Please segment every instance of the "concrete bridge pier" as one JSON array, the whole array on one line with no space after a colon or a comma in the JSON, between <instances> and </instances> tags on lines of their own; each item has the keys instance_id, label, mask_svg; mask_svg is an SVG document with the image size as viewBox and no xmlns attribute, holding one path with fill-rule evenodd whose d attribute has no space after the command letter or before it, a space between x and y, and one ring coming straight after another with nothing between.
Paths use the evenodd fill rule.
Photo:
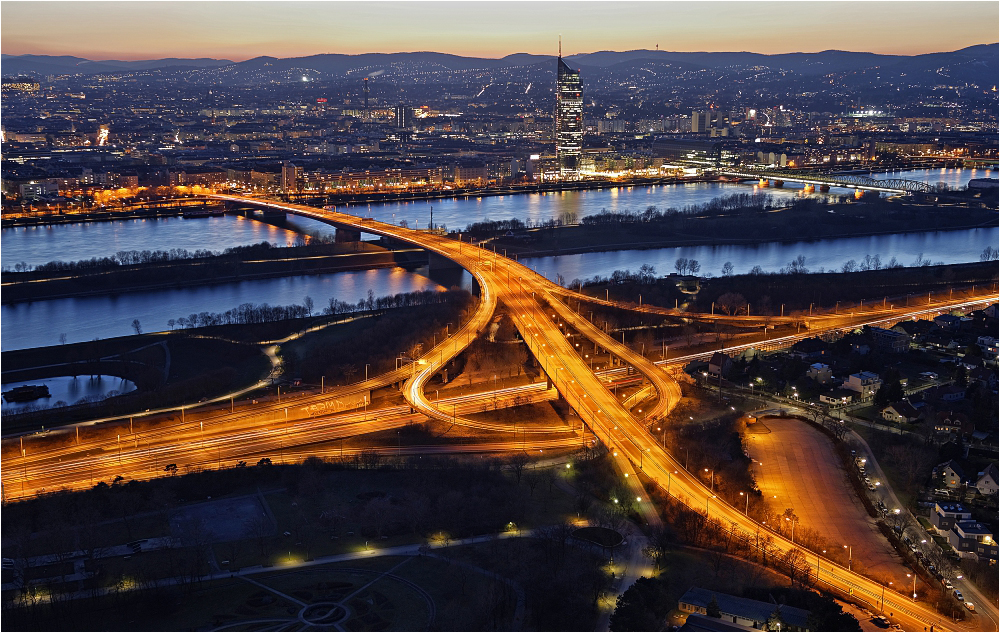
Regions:
<instances>
[{"instance_id":1,"label":"concrete bridge pier","mask_svg":"<svg viewBox=\"0 0 1000 633\"><path fill-rule=\"evenodd\" d=\"M335 229L335 243L357 242L361 241L361 232L357 230L345 228L337 227Z\"/></svg>"},{"instance_id":2,"label":"concrete bridge pier","mask_svg":"<svg viewBox=\"0 0 1000 633\"><path fill-rule=\"evenodd\" d=\"M428 252L428 267L430 272L445 270L463 269L460 265L452 260L432 252Z\"/></svg>"}]
</instances>

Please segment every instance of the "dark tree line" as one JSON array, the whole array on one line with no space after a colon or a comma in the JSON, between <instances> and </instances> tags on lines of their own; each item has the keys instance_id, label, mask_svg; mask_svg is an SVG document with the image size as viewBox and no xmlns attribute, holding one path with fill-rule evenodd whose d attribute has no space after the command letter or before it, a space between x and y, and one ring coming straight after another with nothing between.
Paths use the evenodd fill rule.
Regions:
<instances>
[{"instance_id":1,"label":"dark tree line","mask_svg":"<svg viewBox=\"0 0 1000 633\"><path fill-rule=\"evenodd\" d=\"M71 261L54 260L34 267L22 262L17 264L12 268L13 272L84 272L100 270L210 258L237 259L285 257L290 253L295 255L321 254L342 248L334 244L332 236L325 235L300 236L293 246L281 246L264 241L259 243L235 246L219 251L204 249L191 250L180 248L165 250L121 250L110 256Z\"/></svg>"}]
</instances>

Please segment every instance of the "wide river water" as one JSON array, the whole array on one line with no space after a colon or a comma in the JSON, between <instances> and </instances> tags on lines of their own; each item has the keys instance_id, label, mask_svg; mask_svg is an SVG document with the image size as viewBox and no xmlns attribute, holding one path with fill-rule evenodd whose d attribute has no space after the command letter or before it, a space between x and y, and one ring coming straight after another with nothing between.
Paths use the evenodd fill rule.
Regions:
<instances>
[{"instance_id":1,"label":"wide river water","mask_svg":"<svg viewBox=\"0 0 1000 633\"><path fill-rule=\"evenodd\" d=\"M57 344L62 333L72 342L132 334L131 321L138 318L144 331L167 330L167 320L205 311L222 312L245 302L279 304L299 303L309 295L320 310L331 297L352 303L366 296L370 288L376 296L442 286L422 275L398 268L260 280L178 289L128 293L112 296L49 300L1 306L0 311L0 348L5 350ZM737 272L744 272L759 264L766 271L776 271L801 254L811 271L839 269L845 261L878 254L884 263L894 257L907 266L922 252L925 259L950 263L977 261L984 247L998 245L998 229L986 229L749 245L706 246L577 254L523 260L553 279L560 273L566 281L652 264L660 275L670 272L677 257L698 259L703 272L718 275L724 262L732 262ZM294 242L300 233L331 232L331 227L315 221L290 217L284 229L234 215L216 218L140 220L4 229L0 232L0 265L6 268L20 262L35 265L58 259L68 261L110 255L121 250L165 250L173 248L220 250L234 246L265 241L285 245ZM602 210L640 210L652 205L665 209L704 203L720 195L752 191L751 186L719 183L692 184L455 200L434 200L434 222L455 228L486 219L522 218L537 221L566 215L580 217ZM426 226L429 221L430 202L377 205L364 212L378 219ZM997 173L983 170L934 169L874 176L878 178L899 177L963 187L971 177L991 177ZM785 198L804 194L790 186L783 190L766 191Z\"/></svg>"}]
</instances>

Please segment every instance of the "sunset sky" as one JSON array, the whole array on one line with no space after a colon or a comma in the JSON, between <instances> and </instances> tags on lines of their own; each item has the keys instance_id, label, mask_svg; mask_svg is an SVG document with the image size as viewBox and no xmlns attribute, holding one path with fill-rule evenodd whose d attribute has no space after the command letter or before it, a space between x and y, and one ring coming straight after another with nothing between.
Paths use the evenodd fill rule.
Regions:
<instances>
[{"instance_id":1,"label":"sunset sky","mask_svg":"<svg viewBox=\"0 0 1000 633\"><path fill-rule=\"evenodd\" d=\"M900 54L946 51L997 41L1000 3L990 2L542 2L16 2L0 2L0 47L3 53L75 55L92 59L148 59L166 57L210 57L240 60L262 55L289 57L326 53L433 51L494 58L517 52L554 54L558 36L563 35L564 54L605 50L662 49L672 51L748 51L774 53L835 49Z\"/></svg>"}]
</instances>

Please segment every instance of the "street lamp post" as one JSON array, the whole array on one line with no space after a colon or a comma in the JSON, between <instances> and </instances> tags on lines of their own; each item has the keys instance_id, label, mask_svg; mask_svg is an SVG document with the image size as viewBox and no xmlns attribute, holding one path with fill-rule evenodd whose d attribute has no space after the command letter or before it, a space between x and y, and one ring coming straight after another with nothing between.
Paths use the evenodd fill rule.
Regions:
<instances>
[{"instance_id":1,"label":"street lamp post","mask_svg":"<svg viewBox=\"0 0 1000 633\"><path fill-rule=\"evenodd\" d=\"M714 469L711 469L711 489L714 494ZM705 473L710 471L709 467L704 469Z\"/></svg>"},{"instance_id":2,"label":"street lamp post","mask_svg":"<svg viewBox=\"0 0 1000 633\"><path fill-rule=\"evenodd\" d=\"M851 570L853 556L852 558L852 546L850 545L845 545L842 547L849 550L849 562L848 567L850 572Z\"/></svg>"},{"instance_id":3,"label":"street lamp post","mask_svg":"<svg viewBox=\"0 0 1000 633\"><path fill-rule=\"evenodd\" d=\"M749 516L748 515L749 494L748 493L740 492L740 495L746 497L745 510L745 515Z\"/></svg>"}]
</instances>

